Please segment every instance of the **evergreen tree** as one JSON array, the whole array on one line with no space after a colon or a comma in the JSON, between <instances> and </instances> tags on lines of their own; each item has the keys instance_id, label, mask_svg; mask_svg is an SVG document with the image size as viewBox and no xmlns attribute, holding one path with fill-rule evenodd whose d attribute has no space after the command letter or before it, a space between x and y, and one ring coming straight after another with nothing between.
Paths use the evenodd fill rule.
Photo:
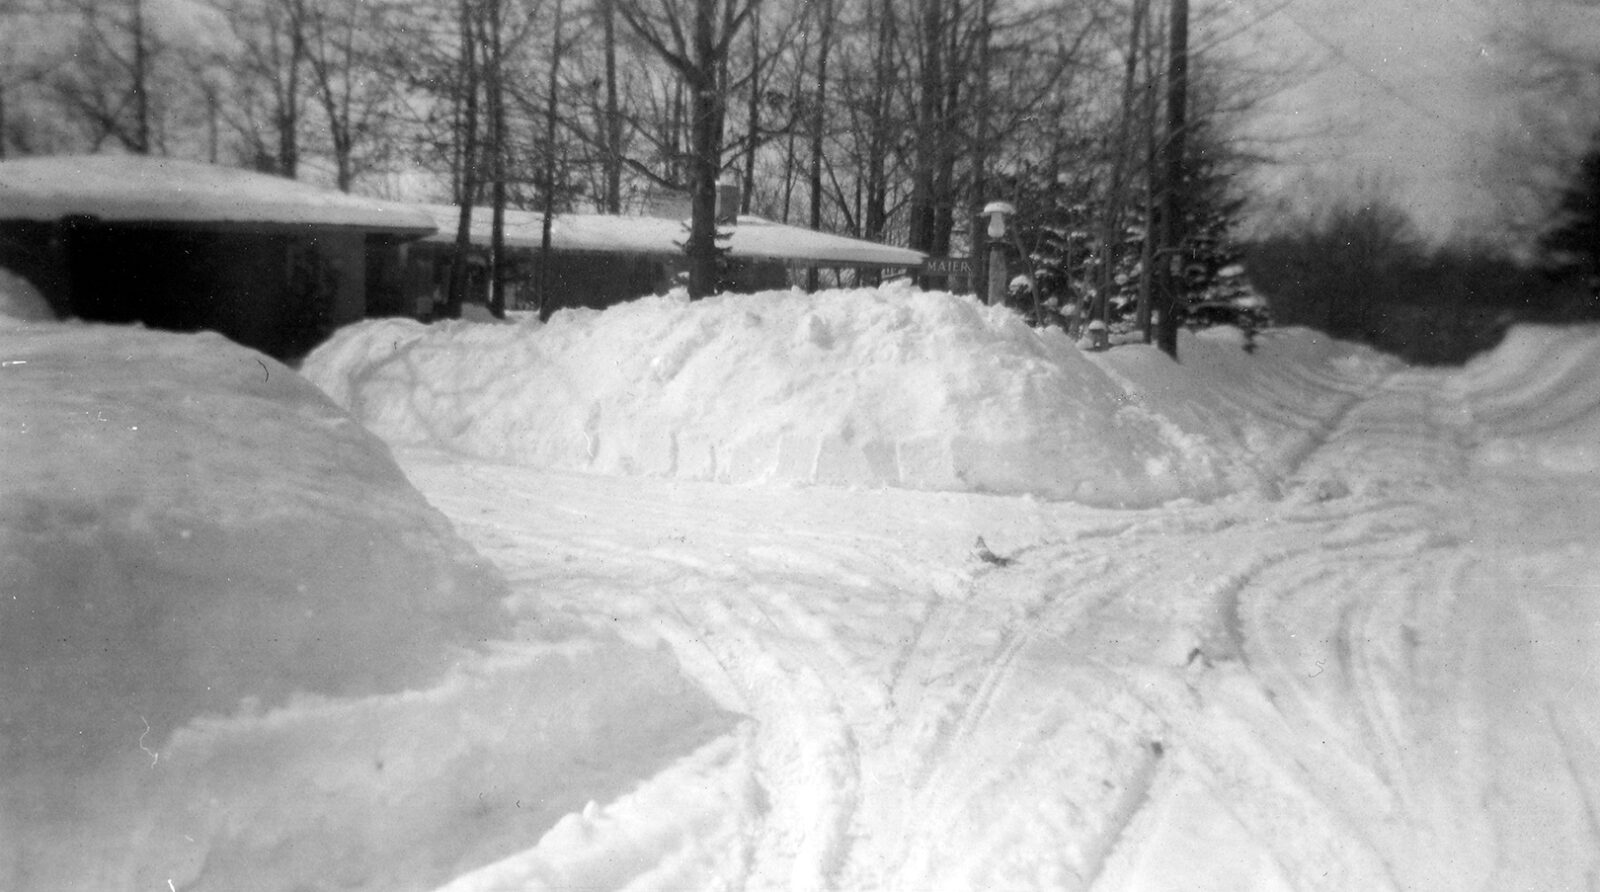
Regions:
<instances>
[{"instance_id":1,"label":"evergreen tree","mask_svg":"<svg viewBox=\"0 0 1600 892\"><path fill-rule=\"evenodd\" d=\"M1237 194L1234 181L1235 167L1224 146L1214 139L1205 121L1195 124L1186 166L1187 180L1184 187L1188 198L1183 231L1187 234L1181 246L1183 264L1182 307L1204 301L1228 301L1242 297L1246 293L1241 276L1223 274L1243 261L1244 250L1235 233L1246 203Z\"/></svg>"}]
</instances>

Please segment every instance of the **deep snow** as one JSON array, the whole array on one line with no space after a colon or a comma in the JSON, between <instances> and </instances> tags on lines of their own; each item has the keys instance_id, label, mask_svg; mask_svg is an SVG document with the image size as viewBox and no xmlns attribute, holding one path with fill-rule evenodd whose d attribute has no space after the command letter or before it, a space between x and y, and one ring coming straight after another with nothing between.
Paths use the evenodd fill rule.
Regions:
<instances>
[{"instance_id":1,"label":"deep snow","mask_svg":"<svg viewBox=\"0 0 1600 892\"><path fill-rule=\"evenodd\" d=\"M347 327L305 361L304 373L391 443L436 445L479 458L545 468L741 483L818 483L1033 495L1099 505L1146 506L1176 498L1209 496L1275 480L1311 442L1311 432L1345 397L1338 365L1382 365L1324 340L1303 339L1291 354L1269 348L1253 359L1224 333L1190 343L1205 375L1175 368L1146 350L1117 352L1096 363L1056 329L1037 333L1012 313L959 297L892 286L880 290L733 294L691 304L682 295L644 299L607 310L563 312L544 325L529 317L510 327L459 323L431 326L400 318ZM1215 375L1232 382L1226 391L1208 384Z\"/></svg>"},{"instance_id":2,"label":"deep snow","mask_svg":"<svg viewBox=\"0 0 1600 892\"><path fill-rule=\"evenodd\" d=\"M0 870L6 888L447 889L1595 889L1600 881L1600 768L1595 451L1600 331L1517 329L1500 350L1459 372L1415 370L1299 329L1264 333L1253 354L1227 329L1183 339L1181 366L1142 346L1092 355L959 297L888 289L805 296L779 293L687 303L669 298L515 324L362 322L307 359L303 373L393 448L393 458L290 372L215 338L30 321L0 330L4 468L0 473L0 634L88 600L110 603L137 591L182 632L157 653L127 611L71 611L78 651L40 646L27 669L6 663ZM418 668L377 685L275 697L302 680L291 660L250 674L264 694L177 695L169 725L126 727L137 702L86 694L72 673L85 663L183 675L220 631L316 640L318 619L287 610L222 631L182 620L216 591L216 616L252 617L242 603L284 578L306 579L344 622L334 647ZM399 605L446 591L416 572L392 592L339 561L306 564L299 541L258 534L257 514L316 530L328 512L340 528L320 534L371 562L423 560L505 594L438 625ZM124 712L92 772L65 773L26 736L25 710L66 728L96 719L104 700ZM178 597L128 582L177 554L186 571ZM57 543L70 543L104 568L55 585ZM177 516L208 519L204 549L168 551ZM384 630L420 643L383 651ZM44 678L19 702L13 677Z\"/></svg>"},{"instance_id":3,"label":"deep snow","mask_svg":"<svg viewBox=\"0 0 1600 892\"><path fill-rule=\"evenodd\" d=\"M522 846L523 839L594 796L617 795L613 763L648 769L728 723L675 673L671 659L592 634L576 638L524 611L518 624L503 609L507 585L411 487L385 447L292 370L213 334L176 335L104 326L11 322L0 333L0 760L0 887L9 890L158 888L287 889L301 883L381 889L425 887Z\"/></svg>"}]
</instances>

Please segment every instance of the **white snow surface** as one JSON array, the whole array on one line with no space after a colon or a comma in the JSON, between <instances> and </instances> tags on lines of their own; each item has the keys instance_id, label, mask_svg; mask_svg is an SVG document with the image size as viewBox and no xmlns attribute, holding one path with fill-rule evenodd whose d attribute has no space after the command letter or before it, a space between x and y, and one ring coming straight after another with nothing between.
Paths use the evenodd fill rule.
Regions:
<instances>
[{"instance_id":1,"label":"white snow surface","mask_svg":"<svg viewBox=\"0 0 1600 892\"><path fill-rule=\"evenodd\" d=\"M1405 890L1595 889L1600 871L1600 561L1596 456L1578 447L1600 421L1600 330L1525 328L1463 371L1413 369L1299 329L1263 331L1252 354L1227 330L1183 340L1179 365L1140 345L1088 356L956 297L885 290L636 304L520 325L361 323L309 357L303 372L384 440L387 451L279 367L216 338L46 322L1 328L0 634L38 605L69 615L80 659L3 665L0 886L17 889L878 890ZM227 630L181 620L179 643L155 654L134 607L173 602L137 580L173 555L163 516L208 517L206 542L188 556L190 607L212 589L242 635L318 637L310 604L349 619L322 634L363 655L389 630L416 639L383 655L405 665L365 686L305 685L289 660L256 673L273 698L181 691L169 722L127 727L158 670L180 680ZM352 590L338 607L306 593L269 618L242 606L226 580L294 564L302 544L259 534L258 512L315 526L326 512L363 530L412 530L377 563L417 554L496 593L506 618L485 632L483 598L449 599L462 613L393 608L397 596L322 568L310 578ZM106 708L105 750L83 765L31 750L31 721L68 729L95 724ZM137 669L104 697L73 672L118 663ZM51 555L78 542L103 543L91 574ZM425 605L450 587L419 577L406 596ZM81 591L123 610L76 610ZM24 639L48 654L55 629Z\"/></svg>"},{"instance_id":2,"label":"white snow surface","mask_svg":"<svg viewBox=\"0 0 1600 892\"><path fill-rule=\"evenodd\" d=\"M371 321L344 329L305 361L303 372L389 442L434 445L477 458L548 468L738 483L811 483L1032 495L1099 505L1144 506L1180 497L1207 497L1274 480L1309 444L1318 424L1350 396L1334 361L1376 370L1382 362L1323 340L1303 338L1294 354L1269 346L1253 358L1217 337L1188 341L1187 367L1174 367L1151 350L1119 351L1099 360L1081 351L1057 330L1035 331L1010 312L950 294L889 287L879 290L779 291L690 302L680 296L646 298L604 311L563 311L544 324L530 318L515 326L425 325L408 320ZM1203 382L1226 375L1235 385L1225 393Z\"/></svg>"},{"instance_id":3,"label":"white snow surface","mask_svg":"<svg viewBox=\"0 0 1600 892\"><path fill-rule=\"evenodd\" d=\"M68 216L83 215L114 222L154 222L321 225L425 235L436 230L431 217L413 206L345 193L286 178L236 168L170 158L135 155L100 154L32 157L0 161L0 219L53 221Z\"/></svg>"},{"instance_id":4,"label":"white snow surface","mask_svg":"<svg viewBox=\"0 0 1600 892\"><path fill-rule=\"evenodd\" d=\"M922 252L778 223L755 215L739 215L735 224L718 227L727 236L725 245L731 257L846 265L862 264L918 268L926 258ZM551 248L562 251L680 256L688 233L686 220L644 216L566 213L552 215ZM543 243L543 213L513 209L504 210L502 236L507 247L537 250ZM439 231L428 240L453 243L459 220L459 206L426 204L419 206L431 215ZM490 208L474 208L469 235L475 244L488 245L492 236Z\"/></svg>"},{"instance_id":5,"label":"white snow surface","mask_svg":"<svg viewBox=\"0 0 1600 892\"><path fill-rule=\"evenodd\" d=\"M386 448L291 369L213 334L178 335L106 326L14 322L0 328L0 652L0 889L21 890L418 888L515 851L557 817L612 786L614 766L629 762L646 771L720 726L715 708L677 674L670 658L594 634L575 639L525 611L515 620L505 611L507 584L410 485Z\"/></svg>"}]
</instances>

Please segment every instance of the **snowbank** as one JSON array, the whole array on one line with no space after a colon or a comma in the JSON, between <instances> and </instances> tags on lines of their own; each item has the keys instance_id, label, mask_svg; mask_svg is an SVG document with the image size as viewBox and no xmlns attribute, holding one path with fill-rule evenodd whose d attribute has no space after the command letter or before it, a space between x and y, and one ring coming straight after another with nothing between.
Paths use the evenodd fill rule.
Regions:
<instances>
[{"instance_id":1,"label":"snowbank","mask_svg":"<svg viewBox=\"0 0 1600 892\"><path fill-rule=\"evenodd\" d=\"M1232 326L1217 326L1194 333L1180 332L1179 363L1174 363L1152 346L1126 345L1088 357L1118 384L1131 406L1150 415L1152 424L1164 427L1173 441L1217 448L1240 470L1236 476L1271 484L1320 442L1342 409L1399 365L1393 359L1304 328L1275 329L1250 337Z\"/></svg>"},{"instance_id":2,"label":"snowbank","mask_svg":"<svg viewBox=\"0 0 1600 892\"><path fill-rule=\"evenodd\" d=\"M12 321L0 333L0 772L0 888L11 890L139 888L319 888L332 864L339 888L421 889L516 849L585 800L704 742L719 713L677 675L672 659L605 639L551 641L548 622L519 645L485 643L514 631L503 604L509 587L411 486L384 446L291 369L213 334L178 335L121 327ZM529 741L539 741L540 759L528 759ZM602 760L615 751L618 775Z\"/></svg>"},{"instance_id":3,"label":"snowbank","mask_svg":"<svg viewBox=\"0 0 1600 892\"><path fill-rule=\"evenodd\" d=\"M11 746L90 756L149 723L155 740L198 713L230 712L247 696L274 707L294 692L361 694L394 689L433 675L455 658L447 646L468 644L503 623L498 601L505 584L455 537L447 521L412 489L384 447L290 369L211 334L180 336L90 326L45 325L3 333L0 499L0 576L8 593L0 665L16 690L41 692L8 701L7 719L20 722Z\"/></svg>"},{"instance_id":4,"label":"snowbank","mask_svg":"<svg viewBox=\"0 0 1600 892\"><path fill-rule=\"evenodd\" d=\"M1478 458L1491 464L1532 463L1554 471L1600 473L1600 392L1595 385L1600 379L1600 327L1569 327L1519 326L1512 329L1497 349L1467 365L1459 377L1474 418L1489 434L1479 445Z\"/></svg>"},{"instance_id":5,"label":"snowbank","mask_svg":"<svg viewBox=\"0 0 1600 892\"><path fill-rule=\"evenodd\" d=\"M53 320L55 316L47 301L31 282L7 269L0 267L0 328L8 327L22 323Z\"/></svg>"},{"instance_id":6,"label":"snowbank","mask_svg":"<svg viewBox=\"0 0 1600 892\"><path fill-rule=\"evenodd\" d=\"M492 460L615 475L651 475L731 482L790 482L1038 495L1110 506L1148 505L1180 497L1210 497L1273 478L1314 435L1330 403L1345 400L1382 365L1368 354L1300 332L1265 339L1254 357L1227 340L1186 338L1180 367L1148 348L1120 350L1105 358L1089 358L1058 331L1034 331L1008 311L983 307L969 298L892 286L878 289L728 295L692 303L676 297L648 298L602 311L566 311L549 322L490 327L463 323L426 326L406 320L370 321L342 330L305 360L303 372L384 439L394 443L433 445ZM1201 384L1236 375L1227 394Z\"/></svg>"}]
</instances>

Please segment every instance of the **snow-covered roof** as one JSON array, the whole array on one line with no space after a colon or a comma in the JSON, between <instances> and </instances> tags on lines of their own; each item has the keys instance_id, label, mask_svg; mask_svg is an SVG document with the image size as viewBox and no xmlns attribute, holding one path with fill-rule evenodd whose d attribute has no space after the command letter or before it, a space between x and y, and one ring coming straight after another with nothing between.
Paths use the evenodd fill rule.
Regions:
<instances>
[{"instance_id":1,"label":"snow-covered roof","mask_svg":"<svg viewBox=\"0 0 1600 892\"><path fill-rule=\"evenodd\" d=\"M0 220L54 221L64 217L86 215L113 222L331 226L423 236L435 230L433 217L409 205L352 195L281 177L203 163L166 158L124 155L39 156L0 162Z\"/></svg>"},{"instance_id":2,"label":"snow-covered roof","mask_svg":"<svg viewBox=\"0 0 1600 892\"><path fill-rule=\"evenodd\" d=\"M736 225L722 226L722 231L730 233L728 244L730 256L751 259L772 259L795 265L831 267L918 267L925 259L923 252L781 224L754 215L740 215ZM555 215L552 221L552 246L555 250L658 255L679 255L688 233L684 221L651 217L566 213ZM541 245L543 218L542 213L511 209L505 210L504 237L508 247L535 248ZM439 230L432 240L453 241L460 208L449 205L421 205L432 216ZM471 235L474 244L489 244L491 211L487 208L474 208Z\"/></svg>"}]
</instances>

